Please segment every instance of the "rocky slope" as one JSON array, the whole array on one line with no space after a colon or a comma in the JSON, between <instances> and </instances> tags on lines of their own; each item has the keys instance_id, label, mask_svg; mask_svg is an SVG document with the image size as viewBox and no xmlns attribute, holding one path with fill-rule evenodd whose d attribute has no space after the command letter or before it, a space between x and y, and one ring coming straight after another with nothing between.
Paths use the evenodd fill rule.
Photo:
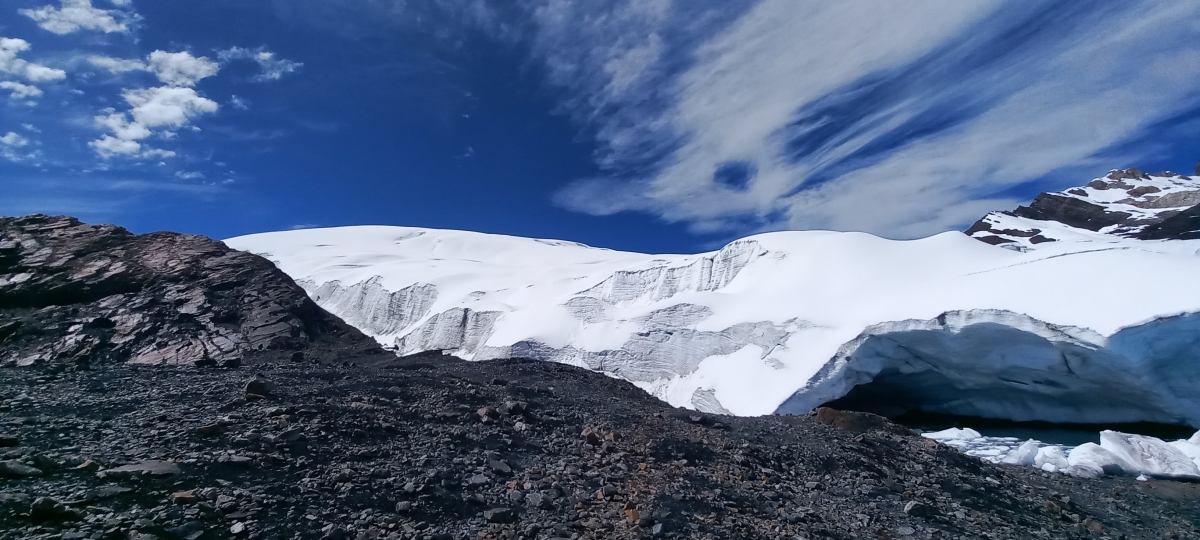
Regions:
<instances>
[{"instance_id":1,"label":"rocky slope","mask_svg":"<svg viewBox=\"0 0 1200 540\"><path fill-rule=\"evenodd\" d=\"M24 365L51 362L80 367L95 363L172 364L236 366L251 357L281 359L326 358L346 349L378 349L372 341L315 305L293 281L267 261L204 237L165 233L136 235L112 225L88 225L67 217L32 216L21 218L0 218L0 365Z\"/></svg>"},{"instance_id":2,"label":"rocky slope","mask_svg":"<svg viewBox=\"0 0 1200 540\"><path fill-rule=\"evenodd\" d=\"M875 416L831 414L748 418L702 415L668 406L627 383L579 368L537 361L468 362L429 353L376 367L282 363L254 366L261 374L180 366L114 366L57 375L37 367L0 369L0 407L4 415L0 470L0 539L162 538L333 539L620 539L1087 538L1200 539L1200 492L1195 484L1108 478L1086 481L1024 467L993 465L916 436Z\"/></svg>"}]
</instances>

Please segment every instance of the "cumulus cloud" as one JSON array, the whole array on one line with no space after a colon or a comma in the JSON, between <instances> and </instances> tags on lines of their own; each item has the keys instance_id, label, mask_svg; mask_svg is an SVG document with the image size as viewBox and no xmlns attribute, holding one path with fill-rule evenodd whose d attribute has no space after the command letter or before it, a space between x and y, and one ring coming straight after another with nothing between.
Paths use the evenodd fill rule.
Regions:
<instances>
[{"instance_id":1,"label":"cumulus cloud","mask_svg":"<svg viewBox=\"0 0 1200 540\"><path fill-rule=\"evenodd\" d=\"M198 81L216 75L221 66L205 57L197 57L186 51L173 53L157 50L148 55L146 62L97 56L88 59L92 64L116 73L140 70L152 72L165 86L124 90L122 96L131 108L128 112L120 112L110 108L94 118L95 126L111 132L88 144L102 157L109 158L114 156L166 158L176 156L175 152L161 149L145 148L141 141L154 135L164 139L175 138L175 129L188 126L192 119L202 115L215 113L219 107L216 102L199 95L194 87Z\"/></svg>"},{"instance_id":2,"label":"cumulus cloud","mask_svg":"<svg viewBox=\"0 0 1200 540\"><path fill-rule=\"evenodd\" d=\"M149 55L148 70L154 73L161 82L173 86L194 86L199 80L216 75L219 70L219 64L210 60L206 57L196 57L186 51L174 53L157 50Z\"/></svg>"},{"instance_id":3,"label":"cumulus cloud","mask_svg":"<svg viewBox=\"0 0 1200 540\"><path fill-rule=\"evenodd\" d=\"M20 53L30 49L30 45L27 41L17 38L0 38L0 71L21 77L31 82L45 82L63 79L66 75L65 71L30 62L18 57Z\"/></svg>"},{"instance_id":4,"label":"cumulus cloud","mask_svg":"<svg viewBox=\"0 0 1200 540\"><path fill-rule=\"evenodd\" d=\"M131 113L136 123L150 128L167 126L180 127L188 123L192 118L204 114L213 113L218 110L218 105L215 101L199 96L193 88L181 87L155 87L147 89L128 90L122 95L132 107Z\"/></svg>"},{"instance_id":5,"label":"cumulus cloud","mask_svg":"<svg viewBox=\"0 0 1200 540\"><path fill-rule=\"evenodd\" d=\"M31 143L27 138L17 133L11 131L0 137L0 158L10 161L19 163L28 162L36 162L40 156L40 152L28 149Z\"/></svg>"},{"instance_id":6,"label":"cumulus cloud","mask_svg":"<svg viewBox=\"0 0 1200 540\"><path fill-rule=\"evenodd\" d=\"M218 58L223 62L228 62L236 60L250 60L258 64L261 72L253 78L261 82L279 80L283 75L294 72L304 65L303 64L276 57L274 53L265 50L261 47L253 50L239 47L234 47L218 52Z\"/></svg>"},{"instance_id":7,"label":"cumulus cloud","mask_svg":"<svg viewBox=\"0 0 1200 540\"><path fill-rule=\"evenodd\" d=\"M129 23L136 16L117 10L106 10L93 7L90 0L62 0L59 8L49 5L34 9L21 9L20 13L34 20L42 28L56 34L65 35L81 30L96 30L108 33L123 33L129 31ZM129 6L129 1L113 2L119 6Z\"/></svg>"},{"instance_id":8,"label":"cumulus cloud","mask_svg":"<svg viewBox=\"0 0 1200 540\"><path fill-rule=\"evenodd\" d=\"M155 135L154 128L178 128L188 125L193 118L201 115L215 113L218 109L218 103L201 96L193 88L164 86L141 89L126 90L122 95L131 108L128 114L109 109L94 118L96 126L112 132L88 144L101 156L107 158L116 155L165 158L174 156L175 152L158 149L144 149L140 141ZM175 133L164 129L157 134L164 138L171 138Z\"/></svg>"},{"instance_id":9,"label":"cumulus cloud","mask_svg":"<svg viewBox=\"0 0 1200 540\"><path fill-rule=\"evenodd\" d=\"M10 131L3 136L0 136L0 144L9 147L17 148L26 146L29 140L19 134Z\"/></svg>"},{"instance_id":10,"label":"cumulus cloud","mask_svg":"<svg viewBox=\"0 0 1200 540\"><path fill-rule=\"evenodd\" d=\"M608 5L606 13L581 17L579 4L547 1L537 11L536 55L550 68L550 82L570 91L563 107L595 129L600 146L597 158L606 175L577 181L555 195L557 204L586 213L645 212L704 231L786 228L861 230L893 237L915 237L963 226L989 210L1016 204L1005 191L1066 167L1086 165L1155 122L1200 105L1200 79L1188 77L1200 60L1200 26L1171 23L1200 18L1200 3L1112 2L1096 9L1047 1L992 0L976 2L941 0L899 5L862 0L824 3L765 0L719 24L704 26L715 18L684 15L698 3L646 2ZM734 182L723 176L730 170L742 171Z\"/></svg>"},{"instance_id":11,"label":"cumulus cloud","mask_svg":"<svg viewBox=\"0 0 1200 540\"><path fill-rule=\"evenodd\" d=\"M15 99L37 98L43 95L43 91L37 87L12 81L0 81L0 89L11 91L10 98Z\"/></svg>"}]
</instances>

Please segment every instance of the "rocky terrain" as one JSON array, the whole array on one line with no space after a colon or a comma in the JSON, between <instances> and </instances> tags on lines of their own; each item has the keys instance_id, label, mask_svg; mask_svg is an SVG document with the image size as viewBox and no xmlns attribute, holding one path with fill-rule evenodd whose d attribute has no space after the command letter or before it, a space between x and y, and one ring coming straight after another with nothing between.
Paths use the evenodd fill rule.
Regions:
<instances>
[{"instance_id":1,"label":"rocky terrain","mask_svg":"<svg viewBox=\"0 0 1200 540\"><path fill-rule=\"evenodd\" d=\"M1119 478L1082 480L1023 467L1001 467L964 455L876 416L823 409L812 415L739 418L673 408L627 382L567 365L519 359L468 362L434 352L401 358L382 353L359 333L311 304L299 288L265 261L206 239L161 233L136 237L120 229L39 216L1 221L5 245L0 312L14 329L0 345L7 366L0 368L0 539L456 539L1097 538L1200 538L1200 485ZM63 350L67 338L86 346Z\"/></svg>"},{"instance_id":2,"label":"rocky terrain","mask_svg":"<svg viewBox=\"0 0 1200 540\"><path fill-rule=\"evenodd\" d=\"M328 358L344 351L378 349L376 343L315 305L292 280L263 258L230 249L221 242L202 237L163 232L138 236L113 225L86 225L72 218L40 216L0 219L0 365L27 365L43 362L60 363L69 367L97 363L174 364L236 366L251 356L278 359Z\"/></svg>"},{"instance_id":3,"label":"rocky terrain","mask_svg":"<svg viewBox=\"0 0 1200 540\"><path fill-rule=\"evenodd\" d=\"M0 369L5 450L0 468L0 538L326 538L330 539L619 538L771 539L824 538L1198 538L1200 486L1119 478L1085 481L1023 467L998 467L913 435L877 417L827 412L811 416L744 418L703 415L669 407L630 384L582 369L545 362L510 360L471 363L431 353L376 367L279 363L225 370L178 366L116 366L58 374L40 367Z\"/></svg>"}]
</instances>

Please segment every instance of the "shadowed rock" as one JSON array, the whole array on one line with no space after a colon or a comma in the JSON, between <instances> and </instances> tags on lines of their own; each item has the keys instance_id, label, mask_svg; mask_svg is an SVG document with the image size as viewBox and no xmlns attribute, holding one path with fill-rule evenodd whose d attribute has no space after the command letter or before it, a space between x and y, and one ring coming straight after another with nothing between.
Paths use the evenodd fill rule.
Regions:
<instances>
[{"instance_id":1,"label":"shadowed rock","mask_svg":"<svg viewBox=\"0 0 1200 540\"><path fill-rule=\"evenodd\" d=\"M220 242L205 237L162 232L137 236L118 226L85 224L73 218L37 215L20 218L0 218L0 339L4 344L0 364L23 365L53 361L81 365L98 361L139 363L238 366L247 355L292 357L290 351L307 350L334 343L363 350L377 348L374 342L318 307L293 281L262 257L230 249Z\"/></svg>"}]
</instances>

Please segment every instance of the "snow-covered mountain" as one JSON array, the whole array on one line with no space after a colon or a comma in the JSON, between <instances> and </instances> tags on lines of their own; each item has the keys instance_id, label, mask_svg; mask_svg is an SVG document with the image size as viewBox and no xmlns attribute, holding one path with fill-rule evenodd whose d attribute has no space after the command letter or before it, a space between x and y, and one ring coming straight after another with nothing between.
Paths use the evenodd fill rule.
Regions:
<instances>
[{"instance_id":1,"label":"snow-covered mountain","mask_svg":"<svg viewBox=\"0 0 1200 540\"><path fill-rule=\"evenodd\" d=\"M629 380L674 405L741 415L802 412L839 398L905 409L1020 420L1183 423L1200 426L1200 246L1195 217L1200 178L1116 171L1081 188L1041 196L1028 208L985 216L967 235L953 231L914 241L894 241L860 233L802 231L761 234L735 241L717 251L695 255L653 255L605 250L569 242L407 227L362 226L265 233L226 240L230 246L264 255L298 281L319 304L401 354L437 349L475 360L515 356L574 364Z\"/></svg>"},{"instance_id":2,"label":"snow-covered mountain","mask_svg":"<svg viewBox=\"0 0 1200 540\"><path fill-rule=\"evenodd\" d=\"M1109 242L1122 238L1156 240L1200 239L1200 185L1195 178L1168 171L1151 175L1135 169L1111 171L1107 176L1092 181L1085 186L1069 189L1063 192L1041 194L1027 207L1023 206L1011 212L992 212L974 224L966 233L987 243L1020 250L1032 249L1042 244L1058 241Z\"/></svg>"}]
</instances>

